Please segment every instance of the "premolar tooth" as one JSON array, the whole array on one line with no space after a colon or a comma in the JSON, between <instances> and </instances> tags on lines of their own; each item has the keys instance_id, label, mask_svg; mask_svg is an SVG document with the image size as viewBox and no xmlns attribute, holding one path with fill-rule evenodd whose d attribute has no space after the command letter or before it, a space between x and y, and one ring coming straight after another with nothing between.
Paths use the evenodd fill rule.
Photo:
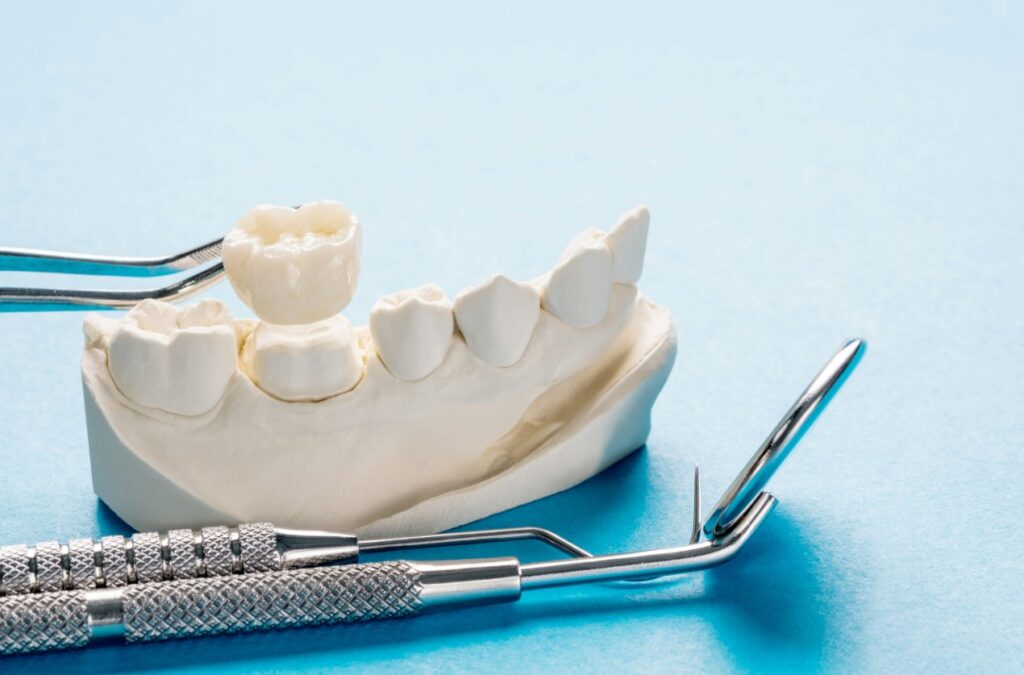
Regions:
<instances>
[{"instance_id":1,"label":"premolar tooth","mask_svg":"<svg viewBox=\"0 0 1024 675\"><path fill-rule=\"evenodd\" d=\"M223 241L223 260L228 276L238 295L262 320L277 324L304 324L326 319L340 312L350 301L357 284L361 243L361 230L358 220L341 204L330 199L298 207L259 206L246 213Z\"/></svg>"},{"instance_id":2,"label":"premolar tooth","mask_svg":"<svg viewBox=\"0 0 1024 675\"><path fill-rule=\"evenodd\" d=\"M339 315L323 321L299 326L282 326L263 322L259 322L246 341L243 351L243 361L250 378L268 394L285 401L313 401L320 400L351 390L362 378L364 367L363 354L350 323Z\"/></svg>"},{"instance_id":3,"label":"premolar tooth","mask_svg":"<svg viewBox=\"0 0 1024 675\"><path fill-rule=\"evenodd\" d=\"M543 296L543 307L566 323L581 328L591 327L601 322L607 313L613 280L613 258L608 246L604 243L605 235L600 230L592 229L586 231L571 242L544 283Z\"/></svg>"},{"instance_id":4,"label":"premolar tooth","mask_svg":"<svg viewBox=\"0 0 1024 675\"><path fill-rule=\"evenodd\" d=\"M521 359L529 343L540 314L540 293L533 285L517 282L502 275L497 275L480 284L462 291L454 299L454 315L461 332L471 350L484 361L498 367L510 367Z\"/></svg>"},{"instance_id":5,"label":"premolar tooth","mask_svg":"<svg viewBox=\"0 0 1024 675\"><path fill-rule=\"evenodd\" d=\"M108 353L108 366L114 382L125 397L138 404L182 415L198 415L212 409L221 398L237 366L238 341L229 310L217 300L206 299L191 307L182 309L157 300L146 300L134 307L120 323L112 335Z\"/></svg>"},{"instance_id":6,"label":"premolar tooth","mask_svg":"<svg viewBox=\"0 0 1024 675\"><path fill-rule=\"evenodd\" d=\"M618 283L637 284L643 269L649 228L650 216L648 209L644 206L638 206L622 215L617 223L605 237L605 242L612 254L613 260L613 282Z\"/></svg>"},{"instance_id":7,"label":"premolar tooth","mask_svg":"<svg viewBox=\"0 0 1024 675\"><path fill-rule=\"evenodd\" d=\"M395 377L406 380L419 380L433 372L443 361L450 345L454 326L452 303L447 299L442 289L432 283L412 289L402 291L379 299L370 312L370 330L380 358Z\"/></svg>"}]
</instances>

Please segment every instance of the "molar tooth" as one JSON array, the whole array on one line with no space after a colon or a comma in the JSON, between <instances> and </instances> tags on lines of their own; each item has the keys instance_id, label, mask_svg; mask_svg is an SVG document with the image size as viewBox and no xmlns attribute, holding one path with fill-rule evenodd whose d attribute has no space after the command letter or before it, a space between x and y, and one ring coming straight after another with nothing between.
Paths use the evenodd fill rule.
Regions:
<instances>
[{"instance_id":1,"label":"molar tooth","mask_svg":"<svg viewBox=\"0 0 1024 675\"><path fill-rule=\"evenodd\" d=\"M521 359L529 343L540 314L540 293L533 285L517 282L502 275L497 275L476 286L465 289L456 296L454 302L454 314L461 332L471 350L484 361L498 367L510 367Z\"/></svg>"},{"instance_id":2,"label":"molar tooth","mask_svg":"<svg viewBox=\"0 0 1024 675\"><path fill-rule=\"evenodd\" d=\"M243 359L247 372L256 385L272 396L285 401L316 401L349 391L361 380L364 368L363 354L350 323L339 315L323 321L299 326L283 326L262 322L258 323L243 347Z\"/></svg>"},{"instance_id":3,"label":"molar tooth","mask_svg":"<svg viewBox=\"0 0 1024 675\"><path fill-rule=\"evenodd\" d=\"M550 274L543 283L543 307L566 323L581 328L591 327L601 322L607 313L613 281L613 258L608 246L604 243L605 233L590 228L571 242Z\"/></svg>"},{"instance_id":4,"label":"molar tooth","mask_svg":"<svg viewBox=\"0 0 1024 675\"><path fill-rule=\"evenodd\" d=\"M641 205L624 213L616 224L605 237L605 242L612 254L613 260L613 281L617 283L636 284L642 274L648 236L650 217L648 209Z\"/></svg>"},{"instance_id":5,"label":"molar tooth","mask_svg":"<svg viewBox=\"0 0 1024 675\"><path fill-rule=\"evenodd\" d=\"M221 302L206 298L194 306L182 309L157 300L145 300L131 309L115 330L111 338L108 353L108 366L113 380L123 395L137 404L181 415L199 415L213 408L221 398L237 367L238 341L229 311Z\"/></svg>"},{"instance_id":6,"label":"molar tooth","mask_svg":"<svg viewBox=\"0 0 1024 675\"><path fill-rule=\"evenodd\" d=\"M339 313L351 300L358 279L361 230L358 220L341 203L326 200L304 205L296 209L276 206L259 206L246 213L223 241L223 260L228 276L238 295L262 320L277 324L304 324L326 319Z\"/></svg>"},{"instance_id":7,"label":"molar tooth","mask_svg":"<svg viewBox=\"0 0 1024 675\"><path fill-rule=\"evenodd\" d=\"M432 283L420 287L399 292L382 298L375 303L370 314L370 330L380 358L395 377L406 380L419 380L430 374L442 363L449 348L454 328L452 303L447 299L442 289Z\"/></svg>"}]
</instances>

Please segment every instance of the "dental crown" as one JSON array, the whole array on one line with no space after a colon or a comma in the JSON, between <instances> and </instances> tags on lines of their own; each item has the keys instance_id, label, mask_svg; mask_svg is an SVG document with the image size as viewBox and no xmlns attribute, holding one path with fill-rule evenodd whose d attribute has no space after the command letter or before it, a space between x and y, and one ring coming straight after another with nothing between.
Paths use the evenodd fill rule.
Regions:
<instances>
[{"instance_id":1,"label":"dental crown","mask_svg":"<svg viewBox=\"0 0 1024 675\"><path fill-rule=\"evenodd\" d=\"M591 228L572 240L549 272L530 282L497 274L450 296L434 283L397 291L374 302L366 326L354 326L340 314L354 295L360 269L361 223L341 203L326 200L298 207L258 206L244 215L223 241L223 262L232 286L258 319L235 319L221 302L209 299L184 309L156 301L142 302L121 318L89 315L82 367L94 486L98 495L131 526L147 530L267 520L288 527L341 530L378 535L436 532L569 488L643 445L650 430L650 410L675 360L676 338L669 312L637 292L648 240L649 212L642 206L625 213L607 232Z\"/></svg>"},{"instance_id":2,"label":"dental crown","mask_svg":"<svg viewBox=\"0 0 1024 675\"><path fill-rule=\"evenodd\" d=\"M306 324L332 317L348 305L355 291L359 273L359 257L361 246L361 231L359 222L341 203L328 200L297 207L259 206L246 213L225 238L223 244L223 262L230 281L241 299L264 321L279 324Z\"/></svg>"}]
</instances>

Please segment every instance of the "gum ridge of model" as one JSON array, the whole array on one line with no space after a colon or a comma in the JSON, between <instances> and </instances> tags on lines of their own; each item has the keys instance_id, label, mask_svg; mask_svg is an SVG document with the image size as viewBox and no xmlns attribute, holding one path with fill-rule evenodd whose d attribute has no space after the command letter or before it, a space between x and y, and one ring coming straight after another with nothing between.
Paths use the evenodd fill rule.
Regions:
<instances>
[{"instance_id":1,"label":"gum ridge of model","mask_svg":"<svg viewBox=\"0 0 1024 675\"><path fill-rule=\"evenodd\" d=\"M86 345L82 365L94 490L119 516L141 531L267 520L280 526L353 531L367 536L437 532L567 489L606 468L645 443L650 429L650 410L675 361L676 339L670 313L637 292L650 222L646 207L627 212L607 233L592 228L573 240L548 274L529 283L498 274L449 297L436 284L418 286L383 297L372 306L368 326L353 326L338 313L352 297L359 271L360 223L338 202L321 202L297 208L259 207L247 214L227 237L224 258L231 282L259 319L235 319L219 301L206 300L186 309L147 300L120 318L91 314L85 321Z\"/></svg>"}]
</instances>

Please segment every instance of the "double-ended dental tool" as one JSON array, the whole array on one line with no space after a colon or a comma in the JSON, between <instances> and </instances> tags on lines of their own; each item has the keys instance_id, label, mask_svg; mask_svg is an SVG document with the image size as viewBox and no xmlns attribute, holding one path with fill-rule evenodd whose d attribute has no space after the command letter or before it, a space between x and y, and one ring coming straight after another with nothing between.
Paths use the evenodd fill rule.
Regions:
<instances>
[{"instance_id":1,"label":"double-ended dental tool","mask_svg":"<svg viewBox=\"0 0 1024 675\"><path fill-rule=\"evenodd\" d=\"M776 505L776 499L762 488L855 367L866 346L860 339L845 344L820 371L731 484L706 519L701 519L699 473L694 482L694 525L688 545L612 555L593 555L553 533L535 528L487 530L359 541L352 535L277 529L267 524L134 535L127 541L119 537L3 548L0 561L0 655L80 647L101 636L121 636L130 643L300 626L348 623L415 615L433 610L517 600L523 591L582 583L646 579L703 570L729 561L742 547ZM519 539L536 538L572 556L566 559L524 564L514 557L453 560L357 563L361 553Z\"/></svg>"}]
</instances>

